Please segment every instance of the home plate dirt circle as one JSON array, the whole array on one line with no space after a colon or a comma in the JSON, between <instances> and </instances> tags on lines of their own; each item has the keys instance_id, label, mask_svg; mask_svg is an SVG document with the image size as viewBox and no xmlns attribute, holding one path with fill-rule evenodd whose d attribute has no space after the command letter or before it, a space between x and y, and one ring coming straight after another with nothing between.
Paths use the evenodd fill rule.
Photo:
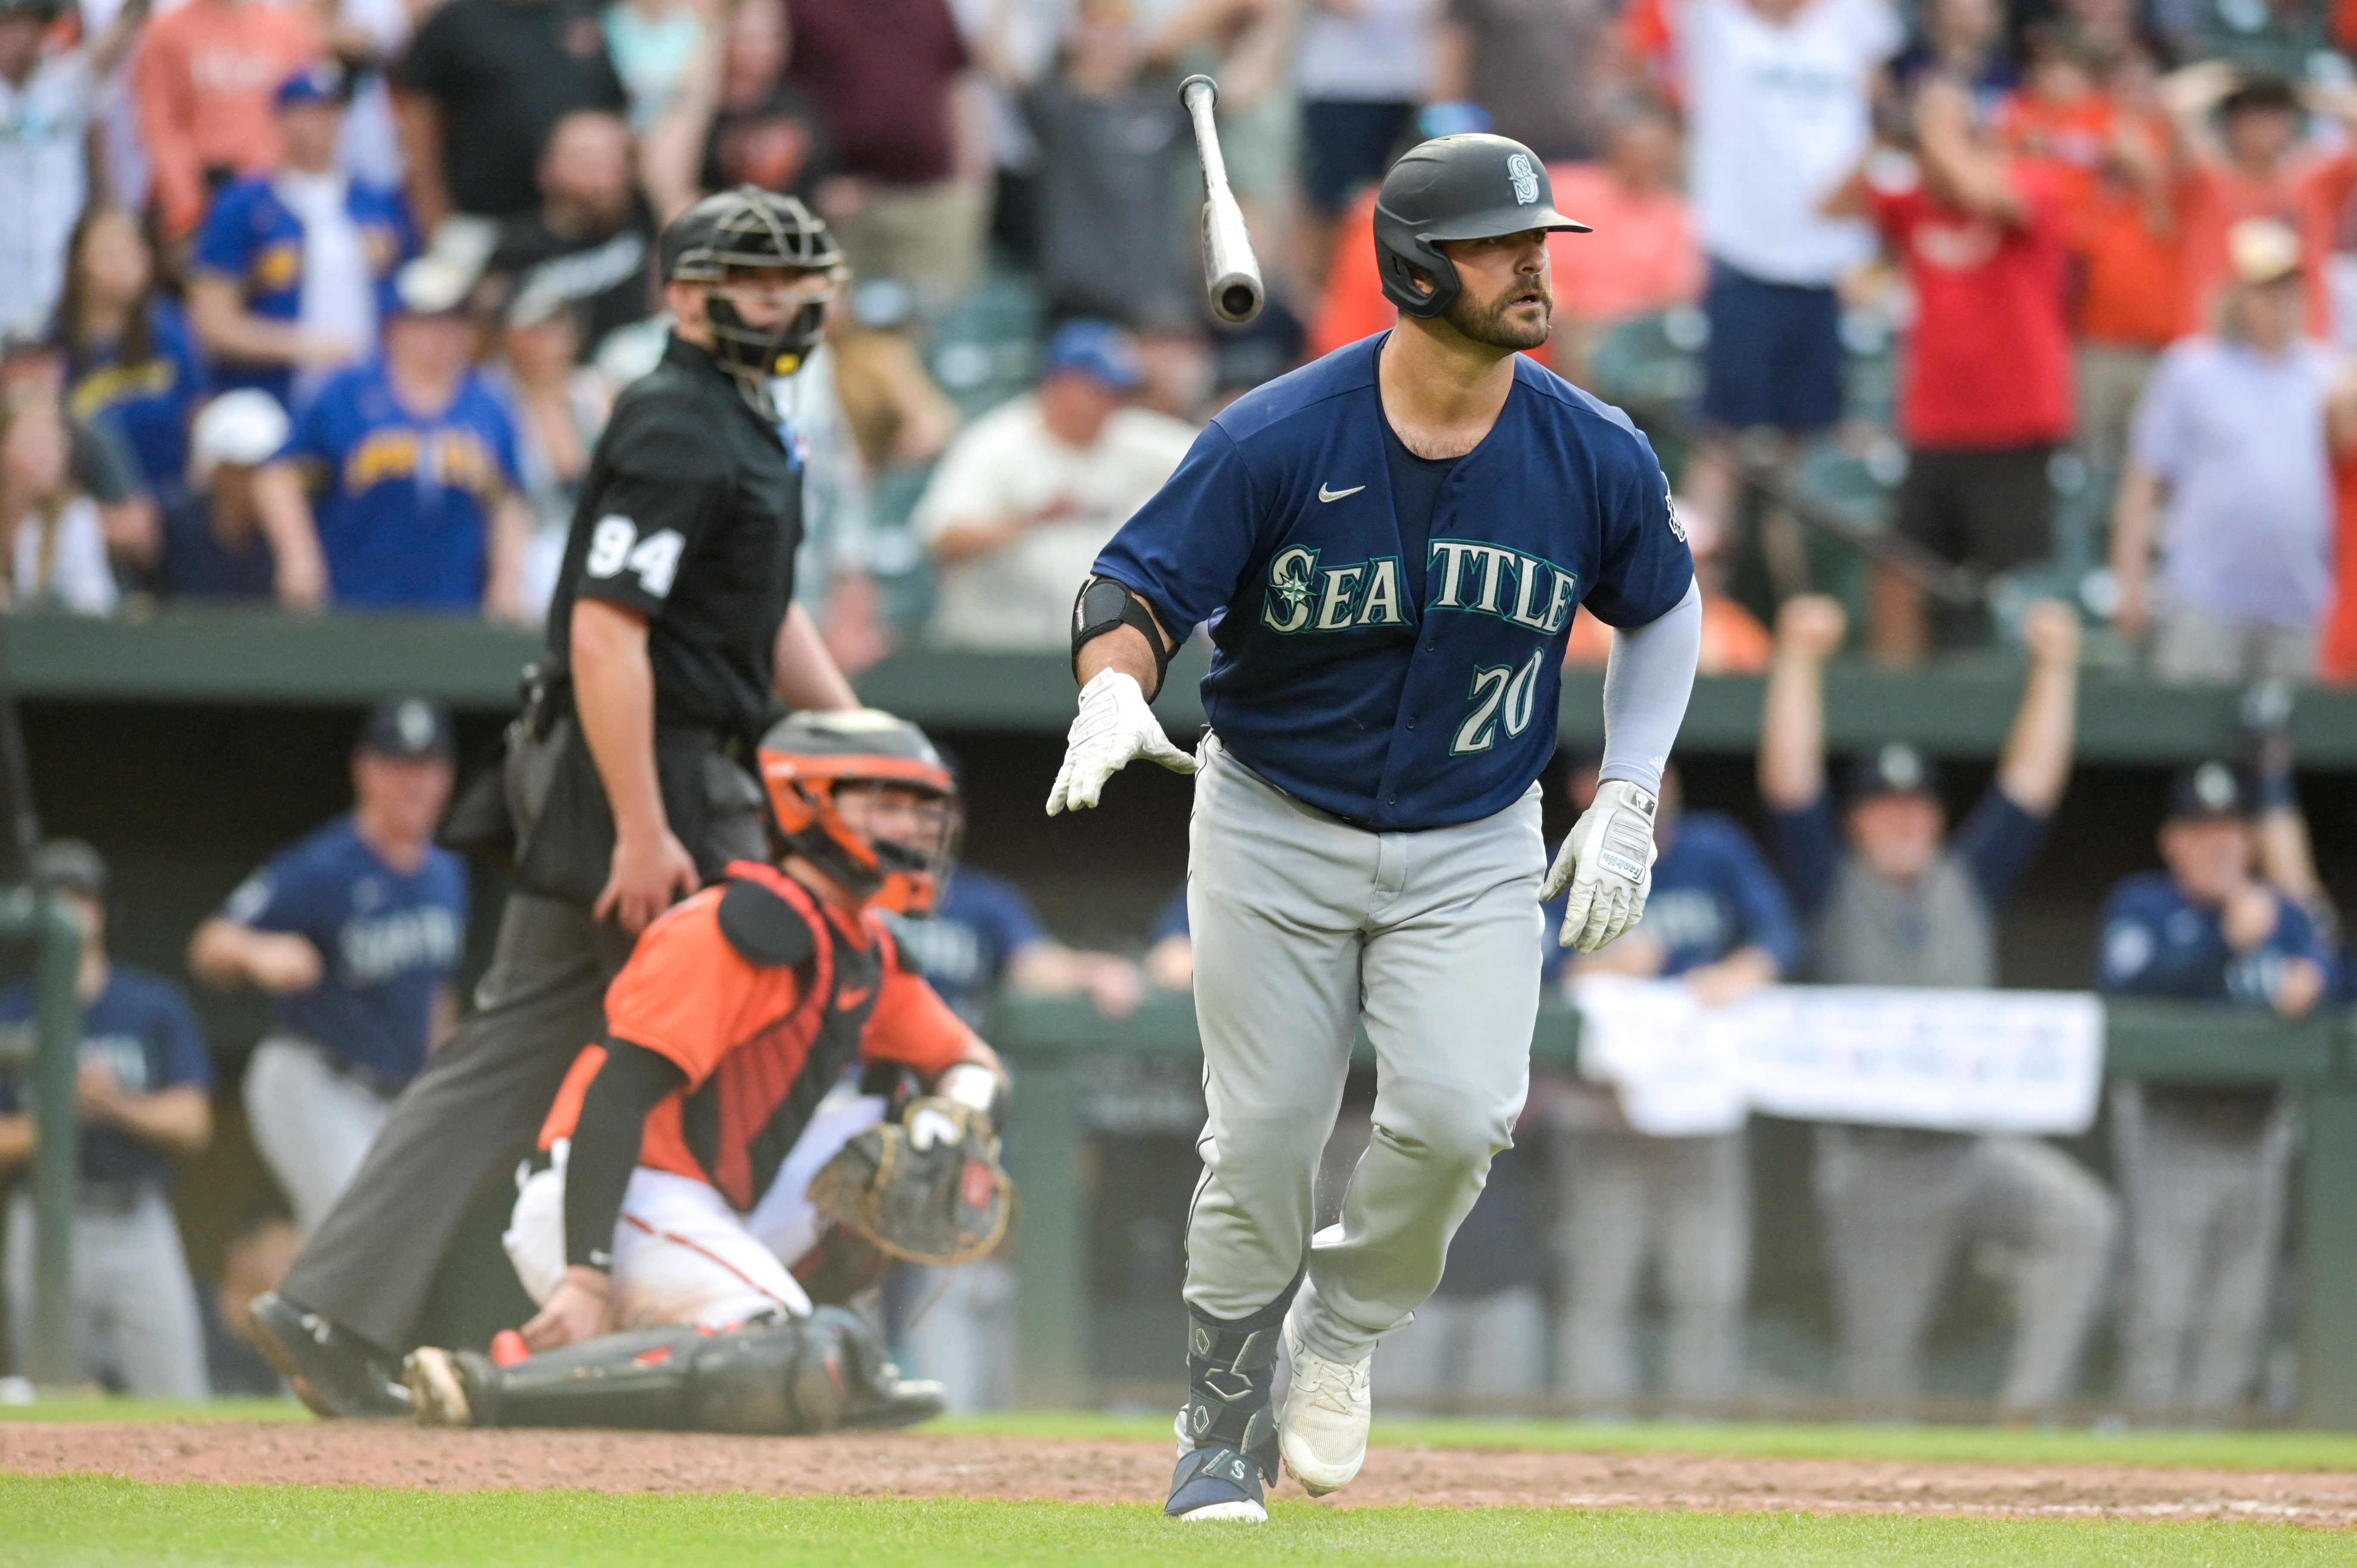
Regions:
<instances>
[{"instance_id":1,"label":"home plate dirt circle","mask_svg":"<svg viewBox=\"0 0 2357 1568\"><path fill-rule=\"evenodd\" d=\"M605 1432L431 1431L391 1423L203 1423L136 1424L0 1423L0 1471L33 1476L97 1473L145 1482L279 1483L409 1487L435 1489L575 1487L613 1492L740 1491L903 1497L945 1496L1084 1502L1159 1500L1172 1463L1168 1444L909 1433L806 1439ZM1995 1517L2272 1520L2327 1527L2357 1528L2357 1473L2236 1472L2072 1465L1956 1464L1657 1454L1577 1454L1377 1447L1355 1486L1318 1506L1551 1506L1713 1510L1801 1510Z\"/></svg>"}]
</instances>

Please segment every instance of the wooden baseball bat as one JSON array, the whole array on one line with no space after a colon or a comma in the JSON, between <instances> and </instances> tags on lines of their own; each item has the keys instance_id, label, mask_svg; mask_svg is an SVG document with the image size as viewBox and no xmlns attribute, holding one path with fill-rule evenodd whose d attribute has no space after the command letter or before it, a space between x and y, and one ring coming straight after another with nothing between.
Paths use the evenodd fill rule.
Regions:
<instances>
[{"instance_id":1,"label":"wooden baseball bat","mask_svg":"<svg viewBox=\"0 0 2357 1568\"><path fill-rule=\"evenodd\" d=\"M1207 296L1213 312L1222 320L1237 326L1252 321L1262 309L1266 291L1243 215L1231 189L1213 113L1219 90L1211 77L1197 74L1179 84L1180 102L1189 114L1203 174L1206 198L1202 214L1202 241Z\"/></svg>"}]
</instances>

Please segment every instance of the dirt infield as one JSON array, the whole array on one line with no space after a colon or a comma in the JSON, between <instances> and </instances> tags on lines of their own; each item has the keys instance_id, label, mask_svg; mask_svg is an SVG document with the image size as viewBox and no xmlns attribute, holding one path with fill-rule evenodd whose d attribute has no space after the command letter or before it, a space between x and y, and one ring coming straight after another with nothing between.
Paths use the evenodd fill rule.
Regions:
<instances>
[{"instance_id":1,"label":"dirt infield","mask_svg":"<svg viewBox=\"0 0 2357 1568\"><path fill-rule=\"evenodd\" d=\"M0 1471L29 1475L102 1473L149 1482L350 1484L451 1489L573 1487L608 1491L723 1491L919 1497L944 1495L1070 1501L1158 1499L1168 1480L1169 1448L1153 1444L912 1434L805 1439L582 1432L432 1432L393 1424L203 1423L156 1425L0 1423ZM1376 1448L1359 1483L1327 1505L1541 1505L1715 1510L1807 1510L2020 1517L2257 1520L2357 1529L2357 1474L2245 1473L2085 1466L2016 1466L1691 1455L1536 1453Z\"/></svg>"}]
</instances>

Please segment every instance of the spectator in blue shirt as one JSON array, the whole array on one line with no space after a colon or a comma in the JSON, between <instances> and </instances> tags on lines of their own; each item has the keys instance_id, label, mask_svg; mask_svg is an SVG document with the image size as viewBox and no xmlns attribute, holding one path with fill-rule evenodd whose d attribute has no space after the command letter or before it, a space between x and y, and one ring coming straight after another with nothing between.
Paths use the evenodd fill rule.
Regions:
<instances>
[{"instance_id":1,"label":"spectator in blue shirt","mask_svg":"<svg viewBox=\"0 0 2357 1568\"><path fill-rule=\"evenodd\" d=\"M2114 1154L2127 1206L2130 1283L2121 1390L2130 1406L2214 1417L2232 1410L2248 1392L2264 1348L2293 1144L2288 1104L2279 1089L2127 1081L2115 1087ZM2104 912L2098 964L2101 987L2107 994L2170 997L2305 1017L2326 994L2330 952L2297 901L2255 877L2251 795L2244 779L2224 762L2206 761L2175 779L2158 843L2167 871L2134 875L2113 890Z\"/></svg>"},{"instance_id":2,"label":"spectator in blue shirt","mask_svg":"<svg viewBox=\"0 0 2357 1568\"><path fill-rule=\"evenodd\" d=\"M436 705L413 696L380 703L364 722L352 763L354 809L276 856L243 882L191 939L189 966L209 985L253 985L271 995L272 1030L254 1050L243 1085L252 1134L307 1234L355 1176L398 1095L456 1021L454 977L463 951L469 884L463 861L431 842L452 784L454 739L449 715Z\"/></svg>"},{"instance_id":3,"label":"spectator in blue shirt","mask_svg":"<svg viewBox=\"0 0 2357 1568\"><path fill-rule=\"evenodd\" d=\"M246 388L214 398L197 416L189 440L188 487L166 505L160 587L166 597L267 599L276 592L275 557L263 529L254 492L259 468L285 447L291 425L284 411L268 393Z\"/></svg>"},{"instance_id":4,"label":"spectator in blue shirt","mask_svg":"<svg viewBox=\"0 0 2357 1568\"><path fill-rule=\"evenodd\" d=\"M1570 1074L1538 1070L1534 1089L1556 1132L1558 1199L1567 1221L1562 1366L1570 1395L1584 1405L1622 1409L1639 1388L1635 1323L1648 1265L1654 1270L1670 1322L1662 1380L1668 1398L1685 1409L1722 1408L1741 1391L1750 1225L1748 1139L1743 1132L1676 1138L1649 1137L1631 1130L1612 1092ZM1641 925L1597 954L1578 958L1552 940L1561 922L1562 900L1548 906L1545 941L1550 982L1568 967L1575 977L1599 973L1681 978L1706 1006L1723 1006L1797 970L1801 935L1783 891L1750 835L1729 817L1684 811L1682 779L1674 766L1663 772L1652 887ZM1571 799L1584 811L1596 791L1598 757L1576 759L1566 779Z\"/></svg>"},{"instance_id":5,"label":"spectator in blue shirt","mask_svg":"<svg viewBox=\"0 0 2357 1568\"><path fill-rule=\"evenodd\" d=\"M192 335L176 303L158 287L154 254L135 218L123 209L94 205L84 211L70 238L64 292L59 307L58 338L66 362L68 407L76 419L105 428L119 438L134 456L145 488L167 506L186 482L190 418L204 392L204 376Z\"/></svg>"},{"instance_id":6,"label":"spectator in blue shirt","mask_svg":"<svg viewBox=\"0 0 2357 1568\"><path fill-rule=\"evenodd\" d=\"M1813 926L1810 976L1826 983L1978 990L1997 984L1996 915L2031 862L2070 778L2074 731L2079 625L2072 610L2050 601L2029 607L2020 623L2031 669L1992 785L1951 836L1932 765L1908 745L1870 750L1853 768L1847 800L1838 817L1825 783L1824 666L1845 637L1845 614L1834 600L1803 595L1782 607L1763 714L1758 778L1774 848L1796 905ZM1883 1408L1906 1404L1917 1391L1923 1338L1943 1280L1960 1251L1986 1240L2018 1255L2016 1332L1998 1403L2008 1412L2050 1408L2072 1392L2079 1351L2101 1301L2117 1207L2093 1176L2056 1148L2036 1138L1825 1123L1817 1127L1814 1176L1848 1395Z\"/></svg>"},{"instance_id":7,"label":"spectator in blue shirt","mask_svg":"<svg viewBox=\"0 0 2357 1568\"><path fill-rule=\"evenodd\" d=\"M347 94L342 71L333 64L319 64L290 76L275 93L285 160L274 174L238 180L221 191L195 240L188 294L191 324L213 364L215 390L257 387L298 411L337 370L365 360L375 351L382 319L393 311L393 279L416 244L400 196L352 180L337 163Z\"/></svg>"},{"instance_id":8,"label":"spectator in blue shirt","mask_svg":"<svg viewBox=\"0 0 2357 1568\"><path fill-rule=\"evenodd\" d=\"M200 1153L212 1137L210 1060L193 1015L179 988L160 978L113 962L106 950L107 871L96 851L77 841L55 841L37 852L34 880L56 890L78 917L85 933L76 985L82 1014L78 1079L81 1178L72 1223L73 1295L81 1374L144 1397L199 1400L208 1391L204 1340L198 1302L168 1193L177 1159ZM30 1187L20 1184L10 1200L5 1272L14 1362L23 1368L33 1305L35 1226ZM38 1128L28 1083L0 1076L0 1174L29 1163L38 1145ZM36 1002L29 983L19 983L0 994L0 1027L20 1036L31 1029Z\"/></svg>"},{"instance_id":9,"label":"spectator in blue shirt","mask_svg":"<svg viewBox=\"0 0 2357 1568\"><path fill-rule=\"evenodd\" d=\"M280 598L293 606L476 611L498 618L522 619L522 567L534 522L518 478L516 433L504 402L473 366L474 331L463 310L464 283L433 257L403 269L399 309L388 322L382 360L341 372L298 414L286 449L259 476L257 503L274 553Z\"/></svg>"}]
</instances>

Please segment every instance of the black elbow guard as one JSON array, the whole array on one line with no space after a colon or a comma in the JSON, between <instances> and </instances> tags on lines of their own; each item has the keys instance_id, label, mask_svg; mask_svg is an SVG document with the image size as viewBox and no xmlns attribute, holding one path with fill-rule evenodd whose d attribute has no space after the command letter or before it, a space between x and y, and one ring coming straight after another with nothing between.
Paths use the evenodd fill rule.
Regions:
<instances>
[{"instance_id":1,"label":"black elbow guard","mask_svg":"<svg viewBox=\"0 0 2357 1568\"><path fill-rule=\"evenodd\" d=\"M1078 658L1082 648L1089 642L1126 624L1143 634L1156 660L1157 691L1175 650L1165 639L1146 605L1131 589L1115 580L1094 575L1084 582L1076 599L1073 615L1071 653L1074 675L1078 681Z\"/></svg>"}]
</instances>

